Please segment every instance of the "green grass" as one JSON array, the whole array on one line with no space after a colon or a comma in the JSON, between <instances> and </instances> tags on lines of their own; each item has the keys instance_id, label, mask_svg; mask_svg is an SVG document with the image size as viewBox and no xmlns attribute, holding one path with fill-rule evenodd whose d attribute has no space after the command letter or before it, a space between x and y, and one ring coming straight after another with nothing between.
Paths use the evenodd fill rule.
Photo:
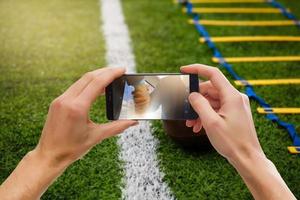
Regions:
<instances>
[{"instance_id":1,"label":"green grass","mask_svg":"<svg viewBox=\"0 0 300 200\"><path fill-rule=\"evenodd\" d=\"M100 14L97 0L67 0L63 1L57 0L46 1L34 0L23 1L19 0L0 1L0 111L0 182L4 181L27 151L34 149L40 135L50 102L85 72L96 68L105 64L104 57L105 53L102 36L99 30L100 22L99 18ZM119 199L121 195L120 184L122 176L118 159L118 148L115 138L105 141L96 147L85 157L71 166L49 189L42 199L98 199ZM95 121L100 122L105 120L104 103L103 99L97 103L92 111L91 116Z\"/></svg>"},{"instance_id":2,"label":"green grass","mask_svg":"<svg viewBox=\"0 0 300 200\"><path fill-rule=\"evenodd\" d=\"M20 160L28 151L34 148L40 135L50 102L61 93L84 72L94 69L105 64L104 57L105 52L102 36L99 30L99 9L97 0L55 0L49 1L29 0L0 1L0 146L0 182L4 181ZM198 42L198 34L193 26L186 23L188 17L181 12L181 8L170 0L151 1L123 0L124 11L131 35L139 72L178 72L179 66L191 63L202 63L214 65L211 61L212 54L206 45ZM220 156L215 152L188 152L181 149L166 137L160 122L156 120L153 124L154 135L161 141L157 151L160 161L160 166L165 174L165 179L178 199L252 199L251 195L241 179L232 167ZM119 150L115 138L104 141L81 160L72 165L49 189L42 199L119 199L121 195L120 184L121 186L122 171L118 157ZM295 195L300 199L299 177L300 157L287 154L286 147L292 144L287 132L255 112L258 104L252 101L251 105L259 139L267 155L276 165L281 174ZM300 78L299 63L289 63L238 63L233 65L238 74L248 79L271 78ZM274 43L270 44L252 43L243 44L217 44L224 56L299 55L299 43ZM255 87L255 91L274 106L300 106L300 86ZM300 30L294 27L240 28L209 27L208 31L213 36L233 35L284 34L299 35ZM91 113L92 119L98 122L105 121L104 104L103 98L96 104ZM237 15L237 19L286 19L280 15ZM294 123L300 133L300 115L279 116L285 120ZM300 13L299 2L283 0L283 3L295 13ZM207 14L201 16L206 19L234 19L234 16Z\"/></svg>"},{"instance_id":3,"label":"green grass","mask_svg":"<svg viewBox=\"0 0 300 200\"><path fill-rule=\"evenodd\" d=\"M205 44L198 44L199 36L193 26L187 24L188 17L181 12L181 8L177 5L172 4L171 0L153 1L124 0L124 4L126 19L130 29L139 72L178 72L179 66L191 63L203 63L217 66L211 62L212 53ZM241 179L230 165L214 151L193 153L184 151L170 141L165 134L159 121L153 124L154 133L160 141L158 153L162 170L166 174L165 179L178 199L252 199L251 195ZM295 195L300 199L300 189L298 185L300 174L298 168L300 161L298 156L288 154L286 147L292 144L287 132L270 122L262 115L257 114L256 109L259 105L253 101L251 105L258 135L265 153L276 165L281 174ZM224 56L233 56L299 55L300 44L296 43L274 43L270 44L254 43L246 43L242 44L217 44ZM300 77L300 63L290 63L238 63L233 65L235 70L246 79L283 78ZM300 99L300 87L290 86L255 87L256 92L274 106L282 106L299 107ZM206 28L212 36L235 35L268 35L275 34L283 35L287 34L300 35L300 30L295 27L265 27L259 28L245 27L241 28L223 27L211 27ZM231 20L236 19L277 20L285 18L280 15L237 15L237 16L207 14L201 15L203 19L226 19ZM300 133L299 115L286 115L281 118L294 123ZM300 13L299 3L284 1L284 3L296 13ZM227 77L231 77L223 70ZM223 5L214 5L218 7Z\"/></svg>"}]
</instances>

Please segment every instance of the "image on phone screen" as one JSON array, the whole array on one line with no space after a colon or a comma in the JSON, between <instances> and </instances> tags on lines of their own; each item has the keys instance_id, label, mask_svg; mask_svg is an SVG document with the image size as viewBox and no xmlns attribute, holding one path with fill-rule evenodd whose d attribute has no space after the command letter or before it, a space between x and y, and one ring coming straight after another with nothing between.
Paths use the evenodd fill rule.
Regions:
<instances>
[{"instance_id":1,"label":"image on phone screen","mask_svg":"<svg viewBox=\"0 0 300 200\"><path fill-rule=\"evenodd\" d=\"M194 113L189 103L188 98L190 91L190 74L167 74L165 75L125 75L119 78L112 83L110 89L109 94L111 94L111 101L110 106L112 106L111 112L112 112L113 119L186 119L193 118Z\"/></svg>"}]
</instances>

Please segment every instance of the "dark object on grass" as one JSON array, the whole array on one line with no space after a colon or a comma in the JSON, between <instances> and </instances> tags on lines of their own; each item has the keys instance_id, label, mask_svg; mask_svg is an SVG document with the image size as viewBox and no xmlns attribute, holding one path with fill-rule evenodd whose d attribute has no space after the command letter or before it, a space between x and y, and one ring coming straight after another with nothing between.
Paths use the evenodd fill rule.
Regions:
<instances>
[{"instance_id":1,"label":"dark object on grass","mask_svg":"<svg viewBox=\"0 0 300 200\"><path fill-rule=\"evenodd\" d=\"M163 120L163 126L166 133L174 142L183 147L188 149L197 150L208 150L212 149L212 146L208 138L204 129L201 129L200 133L195 134L192 130L192 128L187 127L184 120Z\"/></svg>"}]
</instances>

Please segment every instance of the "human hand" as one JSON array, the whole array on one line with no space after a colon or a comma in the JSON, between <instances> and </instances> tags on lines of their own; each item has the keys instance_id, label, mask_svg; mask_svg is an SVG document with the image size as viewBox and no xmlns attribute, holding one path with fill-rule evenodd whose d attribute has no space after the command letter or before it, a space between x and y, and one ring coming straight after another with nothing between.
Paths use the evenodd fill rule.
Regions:
<instances>
[{"instance_id":1,"label":"human hand","mask_svg":"<svg viewBox=\"0 0 300 200\"><path fill-rule=\"evenodd\" d=\"M149 90L146 84L140 84L135 86L135 90L133 92L134 101L135 105L135 110L138 114L142 114L148 109L150 102L150 97Z\"/></svg>"},{"instance_id":2,"label":"human hand","mask_svg":"<svg viewBox=\"0 0 300 200\"><path fill-rule=\"evenodd\" d=\"M102 68L86 74L71 86L60 96L53 101L50 106L46 122L44 126L40 140L36 148L26 154L15 169L0 187L0 193L1 199L39 199L53 181L72 163L83 156L86 153L95 145L105 139L121 132L131 126L138 122L129 120L118 121L102 124L96 124L89 119L89 111L92 104L99 95L103 94L106 86L116 78L124 74L125 68Z\"/></svg>"},{"instance_id":3,"label":"human hand","mask_svg":"<svg viewBox=\"0 0 300 200\"><path fill-rule=\"evenodd\" d=\"M120 133L131 126L137 124L137 121L127 120L121 120L103 124L96 124L89 119L89 111L92 104L98 96L104 93L106 86L116 78L121 76L125 72L125 68L103 68L87 73L71 86L60 96L53 101L50 106L46 122L39 142L35 150L44 158L46 158L56 165L62 164L66 166L80 158L84 155L95 145L108 138Z\"/></svg>"},{"instance_id":4,"label":"human hand","mask_svg":"<svg viewBox=\"0 0 300 200\"><path fill-rule=\"evenodd\" d=\"M201 128L202 124L206 132L208 137L213 146L219 153L230 161L239 157L248 156L253 153L264 154L259 143L253 121L248 98L247 96L241 93L233 87L223 74L216 68L198 64L181 67L181 71L185 73L196 73L201 76L208 78L210 80L200 84L200 93L193 93L189 96L189 100L192 106L200 117L196 120L187 120L185 124L189 127L193 127L194 132L198 132Z\"/></svg>"},{"instance_id":5,"label":"human hand","mask_svg":"<svg viewBox=\"0 0 300 200\"><path fill-rule=\"evenodd\" d=\"M196 74L210 79L202 85L204 86L200 90L202 94L194 92L189 96L189 100L192 106L199 116L199 119L191 121L191 120L186 121L186 125L198 129L202 124L211 143L217 151L231 163L239 173L248 187L255 199L296 199L278 172L275 166L265 155L259 143L253 121L248 97L234 88L218 68L197 64L193 65L185 66L181 68L181 72Z\"/></svg>"},{"instance_id":6,"label":"human hand","mask_svg":"<svg viewBox=\"0 0 300 200\"><path fill-rule=\"evenodd\" d=\"M199 88L201 88L199 92L201 95L205 97L213 109L214 109L217 113L220 108L220 103L219 94L216 88L212 87L212 85L210 81L199 82ZM186 126L189 127L193 127L193 132L196 133L202 133L200 132L203 127L202 123L200 118L199 118L195 120L187 120L186 122Z\"/></svg>"}]
</instances>

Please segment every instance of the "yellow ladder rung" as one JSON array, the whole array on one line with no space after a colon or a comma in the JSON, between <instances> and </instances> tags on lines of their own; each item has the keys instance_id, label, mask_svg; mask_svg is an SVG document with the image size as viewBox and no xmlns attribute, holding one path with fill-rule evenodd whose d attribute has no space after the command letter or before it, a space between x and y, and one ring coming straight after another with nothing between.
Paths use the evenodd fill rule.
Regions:
<instances>
[{"instance_id":1,"label":"yellow ladder rung","mask_svg":"<svg viewBox=\"0 0 300 200\"><path fill-rule=\"evenodd\" d=\"M300 42L300 36L230 36L226 37L211 37L210 39L214 42ZM202 43L206 43L206 39L202 37L198 40Z\"/></svg>"},{"instance_id":2,"label":"yellow ladder rung","mask_svg":"<svg viewBox=\"0 0 300 200\"><path fill-rule=\"evenodd\" d=\"M280 12L282 11L277 8L220 8L222 7L214 8L210 8L206 7L202 8L196 7L198 8L193 8L192 11L194 13L231 13L241 13L239 14L250 13L262 14L271 13L282 13ZM187 8L183 8L183 12L187 12Z\"/></svg>"},{"instance_id":3,"label":"yellow ladder rung","mask_svg":"<svg viewBox=\"0 0 300 200\"><path fill-rule=\"evenodd\" d=\"M237 86L245 86L249 84L252 85L274 85L291 84L300 84L300 78L298 79L269 79L251 80L238 80L234 81Z\"/></svg>"},{"instance_id":4,"label":"yellow ladder rung","mask_svg":"<svg viewBox=\"0 0 300 200\"><path fill-rule=\"evenodd\" d=\"M271 56L267 57L227 57L223 59L224 60L214 57L213 56L212 61L216 63L222 63L223 61L223 60L230 63L247 62L289 62L300 61L300 56Z\"/></svg>"},{"instance_id":5,"label":"yellow ladder rung","mask_svg":"<svg viewBox=\"0 0 300 200\"><path fill-rule=\"evenodd\" d=\"M258 113L263 114L268 114L272 113L281 114L300 114L300 108L264 108L261 107L257 108Z\"/></svg>"},{"instance_id":6,"label":"yellow ladder rung","mask_svg":"<svg viewBox=\"0 0 300 200\"><path fill-rule=\"evenodd\" d=\"M300 154L300 146L289 146L288 148L287 146L289 153L294 154Z\"/></svg>"},{"instance_id":7,"label":"yellow ladder rung","mask_svg":"<svg viewBox=\"0 0 300 200\"><path fill-rule=\"evenodd\" d=\"M189 0L189 2L194 4L203 3L264 3L269 1L266 0Z\"/></svg>"},{"instance_id":8,"label":"yellow ladder rung","mask_svg":"<svg viewBox=\"0 0 300 200\"><path fill-rule=\"evenodd\" d=\"M247 21L235 20L231 21L227 20L199 20L200 24L210 26L292 26L296 25L296 22L292 20L286 20L260 21ZM189 24L193 24L196 22L192 19L191 19L187 21Z\"/></svg>"}]
</instances>

